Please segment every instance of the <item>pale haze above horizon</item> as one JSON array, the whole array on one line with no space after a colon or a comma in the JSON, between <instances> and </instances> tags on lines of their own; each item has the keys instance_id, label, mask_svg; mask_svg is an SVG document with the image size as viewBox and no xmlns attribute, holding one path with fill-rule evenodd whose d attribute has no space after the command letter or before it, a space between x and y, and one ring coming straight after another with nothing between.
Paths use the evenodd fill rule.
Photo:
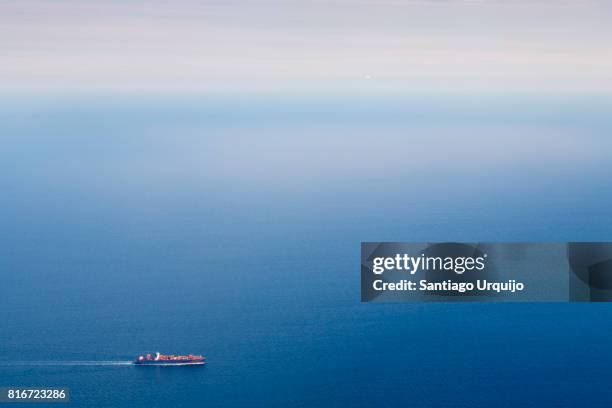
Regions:
<instances>
[{"instance_id":1,"label":"pale haze above horizon","mask_svg":"<svg viewBox=\"0 0 612 408\"><path fill-rule=\"evenodd\" d=\"M180 1L23 1L0 2L0 88L6 92L35 91L154 91L237 92L260 91L335 92L364 91L437 92L575 92L604 93L612 91L612 3L603 1L451 1L365 1Z\"/></svg>"}]
</instances>

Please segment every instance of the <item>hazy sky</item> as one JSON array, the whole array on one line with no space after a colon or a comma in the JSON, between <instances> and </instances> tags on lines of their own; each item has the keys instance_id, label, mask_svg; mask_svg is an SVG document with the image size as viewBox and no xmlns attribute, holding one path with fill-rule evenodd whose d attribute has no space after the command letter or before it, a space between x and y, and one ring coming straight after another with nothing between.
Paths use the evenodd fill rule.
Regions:
<instances>
[{"instance_id":1,"label":"hazy sky","mask_svg":"<svg viewBox=\"0 0 612 408\"><path fill-rule=\"evenodd\" d=\"M423 1L377 0L283 1L237 0L209 1L58 1L0 0L0 89L7 91L63 90L244 91L311 91L342 92L355 90L378 91L462 91L611 92L612 85L612 1L521 0Z\"/></svg>"}]
</instances>

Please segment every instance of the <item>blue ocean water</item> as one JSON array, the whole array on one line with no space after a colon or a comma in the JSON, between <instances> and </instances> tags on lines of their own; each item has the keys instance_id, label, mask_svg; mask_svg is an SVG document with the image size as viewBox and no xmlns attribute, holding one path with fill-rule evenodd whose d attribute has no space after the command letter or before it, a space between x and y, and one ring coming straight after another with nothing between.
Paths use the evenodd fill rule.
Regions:
<instances>
[{"instance_id":1,"label":"blue ocean water","mask_svg":"<svg viewBox=\"0 0 612 408\"><path fill-rule=\"evenodd\" d=\"M28 97L1 102L0 179L0 386L70 386L72 407L236 407L240 406L419 407L610 406L612 307L601 304L361 304L359 293L360 241L547 241L612 240L611 101L599 97L567 98L454 97L390 98L169 97L143 98L108 96L71 98ZM204 368L141 368L118 364L146 352L206 354L210 363Z\"/></svg>"}]
</instances>

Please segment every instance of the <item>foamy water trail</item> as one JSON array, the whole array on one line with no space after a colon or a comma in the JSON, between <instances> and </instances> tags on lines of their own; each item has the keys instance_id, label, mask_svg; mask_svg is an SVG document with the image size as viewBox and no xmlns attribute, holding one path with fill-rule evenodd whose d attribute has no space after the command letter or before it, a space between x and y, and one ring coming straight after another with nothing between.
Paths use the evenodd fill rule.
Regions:
<instances>
[{"instance_id":1,"label":"foamy water trail","mask_svg":"<svg viewBox=\"0 0 612 408\"><path fill-rule=\"evenodd\" d=\"M124 366L133 364L131 361L99 361L93 360L95 361L16 361L0 362L0 367L3 366Z\"/></svg>"}]
</instances>

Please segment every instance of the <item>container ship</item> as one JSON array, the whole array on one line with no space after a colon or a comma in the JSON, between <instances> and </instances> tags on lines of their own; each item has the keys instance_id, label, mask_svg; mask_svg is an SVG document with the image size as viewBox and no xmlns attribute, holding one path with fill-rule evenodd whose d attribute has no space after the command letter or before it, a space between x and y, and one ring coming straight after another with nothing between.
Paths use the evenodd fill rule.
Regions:
<instances>
[{"instance_id":1,"label":"container ship","mask_svg":"<svg viewBox=\"0 0 612 408\"><path fill-rule=\"evenodd\" d=\"M135 365L150 366L148 365L157 366L171 366L194 365L205 365L205 357L198 355L163 355L158 352L154 356L147 354L144 356L140 356L132 363Z\"/></svg>"}]
</instances>

